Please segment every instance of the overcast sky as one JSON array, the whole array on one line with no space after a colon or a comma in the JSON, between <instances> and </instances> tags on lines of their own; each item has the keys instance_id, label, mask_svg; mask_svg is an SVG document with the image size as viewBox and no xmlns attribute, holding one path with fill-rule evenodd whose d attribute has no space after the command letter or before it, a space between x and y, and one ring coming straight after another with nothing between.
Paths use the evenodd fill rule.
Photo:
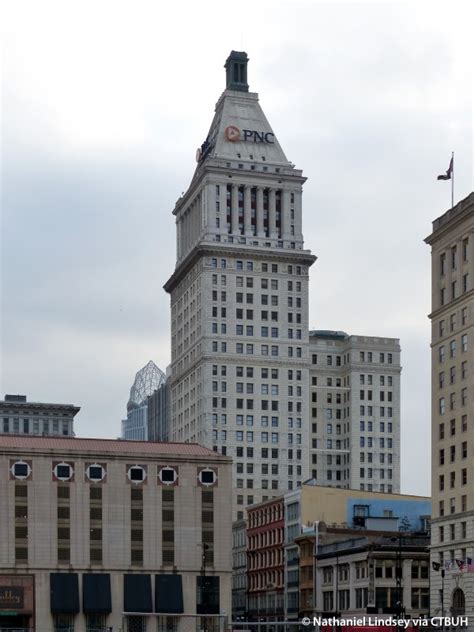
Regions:
<instances>
[{"instance_id":1,"label":"overcast sky","mask_svg":"<svg viewBox=\"0 0 474 632\"><path fill-rule=\"evenodd\" d=\"M26 393L30 400L75 403L82 409L76 419L77 435L118 437L134 373L152 358L164 371L170 360L169 300L162 287L174 268L175 250L174 203L189 184L195 165L195 149L205 139L217 100L225 86L224 62L231 49L247 51L250 57L248 78L287 156L309 178L304 188L303 222L306 246L319 257L311 272L310 321L312 328L337 329L353 334L400 337L402 349L402 492L430 494L430 322L430 253L423 240L431 231L431 221L450 207L450 182L436 182L436 176L446 171L452 149L455 153L455 197L460 200L472 191L472 36L467 3L418 3L208 2L149 2L43 1L4 4L4 55L2 97L2 286L1 393Z\"/></svg>"}]
</instances>

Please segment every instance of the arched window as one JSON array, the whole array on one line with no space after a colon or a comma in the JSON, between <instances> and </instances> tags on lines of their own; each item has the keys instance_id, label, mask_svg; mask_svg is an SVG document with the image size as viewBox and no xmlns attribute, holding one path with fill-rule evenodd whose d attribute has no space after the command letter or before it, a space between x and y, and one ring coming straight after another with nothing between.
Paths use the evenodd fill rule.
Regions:
<instances>
[{"instance_id":1,"label":"arched window","mask_svg":"<svg viewBox=\"0 0 474 632\"><path fill-rule=\"evenodd\" d=\"M452 616L459 616L465 614L465 596L463 590L457 587L452 594L452 603L451 612Z\"/></svg>"}]
</instances>

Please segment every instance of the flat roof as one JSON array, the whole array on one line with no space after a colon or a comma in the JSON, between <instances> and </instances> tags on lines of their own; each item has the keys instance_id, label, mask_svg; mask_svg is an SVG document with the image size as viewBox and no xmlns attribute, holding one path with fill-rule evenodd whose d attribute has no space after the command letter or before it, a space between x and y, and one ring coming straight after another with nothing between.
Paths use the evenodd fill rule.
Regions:
<instances>
[{"instance_id":1,"label":"flat roof","mask_svg":"<svg viewBox=\"0 0 474 632\"><path fill-rule=\"evenodd\" d=\"M474 210L474 192L472 192L457 203L451 208L435 219L432 223L432 232L424 241L429 244L432 244L438 231L442 228L450 226L451 222L453 223L462 216L464 212Z\"/></svg>"},{"instance_id":2,"label":"flat roof","mask_svg":"<svg viewBox=\"0 0 474 632\"><path fill-rule=\"evenodd\" d=\"M230 461L230 457L225 457L205 447L195 443L172 443L144 441L135 441L115 439L56 437L49 436L43 437L38 436L5 434L0 436L0 450L15 448L33 450L49 450L86 452L91 451L106 454L119 454L136 453L144 457L164 455L212 457Z\"/></svg>"},{"instance_id":3,"label":"flat roof","mask_svg":"<svg viewBox=\"0 0 474 632\"><path fill-rule=\"evenodd\" d=\"M27 408L36 408L45 409L64 410L75 411L76 413L80 411L80 407L72 404L53 403L43 402L24 401L18 400L10 400L0 400L0 407L5 408L10 408L12 409L17 408L23 410Z\"/></svg>"}]
</instances>

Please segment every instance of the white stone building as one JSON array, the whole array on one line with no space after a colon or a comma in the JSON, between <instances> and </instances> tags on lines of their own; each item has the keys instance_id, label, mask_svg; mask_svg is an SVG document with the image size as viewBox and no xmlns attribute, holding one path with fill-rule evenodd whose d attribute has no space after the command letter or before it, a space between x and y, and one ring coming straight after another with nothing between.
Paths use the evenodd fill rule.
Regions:
<instances>
[{"instance_id":1,"label":"white stone building","mask_svg":"<svg viewBox=\"0 0 474 632\"><path fill-rule=\"evenodd\" d=\"M208 136L197 153L198 164L190 186L176 204L177 260L175 271L164 287L171 297L172 356L170 381L171 441L196 441L231 456L234 462L234 484L245 505L256 503L288 489L296 489L309 474L308 377L309 373L308 338L308 270L316 258L304 248L302 229L302 188L305 178L286 157L260 106L257 94L247 91L247 54L232 52L226 63L227 86L218 103ZM243 518L243 507L234 506L234 515Z\"/></svg>"},{"instance_id":2,"label":"white stone building","mask_svg":"<svg viewBox=\"0 0 474 632\"><path fill-rule=\"evenodd\" d=\"M400 347L398 339L348 335L344 332L314 330L309 333L310 355L311 476L319 485L395 493L400 492Z\"/></svg>"}]
</instances>

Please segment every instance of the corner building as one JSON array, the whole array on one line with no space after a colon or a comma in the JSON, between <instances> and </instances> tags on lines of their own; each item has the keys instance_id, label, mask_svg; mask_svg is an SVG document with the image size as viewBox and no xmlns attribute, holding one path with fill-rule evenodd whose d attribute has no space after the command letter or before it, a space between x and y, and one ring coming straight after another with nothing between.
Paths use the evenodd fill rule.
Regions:
<instances>
[{"instance_id":1,"label":"corner building","mask_svg":"<svg viewBox=\"0 0 474 632\"><path fill-rule=\"evenodd\" d=\"M232 51L226 63L226 88L218 101L208 136L196 153L197 166L189 188L178 201L173 212L176 219L177 261L175 271L164 286L171 298L172 357L170 383L171 431L169 440L199 443L232 457L234 462L234 486L237 490L234 506L234 517L243 518L244 506L260 502L289 489L296 489L309 474L309 399L308 270L316 259L303 245L302 222L302 188L305 178L286 157L260 106L257 94L247 88L247 53Z\"/></svg>"},{"instance_id":2,"label":"corner building","mask_svg":"<svg viewBox=\"0 0 474 632\"><path fill-rule=\"evenodd\" d=\"M230 460L198 445L63 437L35 437L24 435L1 435L0 440L0 531L2 538L0 549L0 629L21 632L102 632L109 630L128 632L218 632L225 628L225 614L231 612L231 513L228 501L232 485Z\"/></svg>"},{"instance_id":3,"label":"corner building","mask_svg":"<svg viewBox=\"0 0 474 632\"><path fill-rule=\"evenodd\" d=\"M433 508L431 554L431 611L448 616L464 614L469 615L471 630L474 622L474 377L474 292L473 288L474 268L474 193L471 194L433 222L433 232L424 240L431 246L432 266L431 358L432 376L432 488Z\"/></svg>"}]
</instances>

